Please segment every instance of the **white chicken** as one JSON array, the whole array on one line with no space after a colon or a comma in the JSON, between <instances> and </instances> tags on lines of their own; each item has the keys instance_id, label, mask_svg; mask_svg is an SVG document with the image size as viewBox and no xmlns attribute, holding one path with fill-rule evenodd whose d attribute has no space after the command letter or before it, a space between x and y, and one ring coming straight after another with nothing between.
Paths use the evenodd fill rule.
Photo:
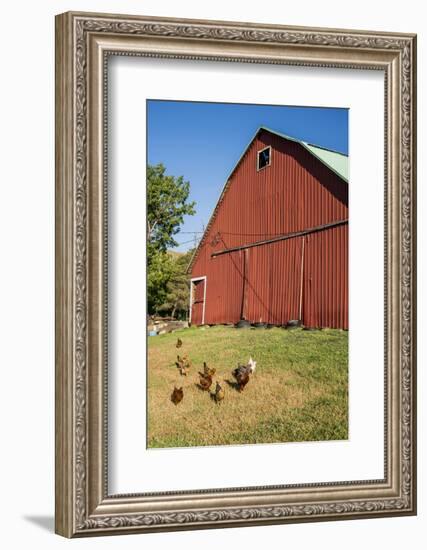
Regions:
<instances>
[{"instance_id":1,"label":"white chicken","mask_svg":"<svg viewBox=\"0 0 427 550\"><path fill-rule=\"evenodd\" d=\"M248 371L252 374L254 373L256 368L257 362L252 359L252 357L250 357L249 362L248 360L247 367Z\"/></svg>"}]
</instances>

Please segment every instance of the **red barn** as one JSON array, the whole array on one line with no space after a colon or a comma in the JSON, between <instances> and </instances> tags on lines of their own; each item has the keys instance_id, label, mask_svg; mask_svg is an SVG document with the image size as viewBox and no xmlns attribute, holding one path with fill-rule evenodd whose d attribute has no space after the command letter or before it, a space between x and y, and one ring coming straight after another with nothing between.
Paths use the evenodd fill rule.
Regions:
<instances>
[{"instance_id":1,"label":"red barn","mask_svg":"<svg viewBox=\"0 0 427 550\"><path fill-rule=\"evenodd\" d=\"M285 324L290 320L300 320L304 326L317 327L348 328L348 156L294 139L261 126L253 138L228 178L208 225L189 266L191 276L190 321L194 325L235 323L243 319L253 323Z\"/></svg>"}]
</instances>

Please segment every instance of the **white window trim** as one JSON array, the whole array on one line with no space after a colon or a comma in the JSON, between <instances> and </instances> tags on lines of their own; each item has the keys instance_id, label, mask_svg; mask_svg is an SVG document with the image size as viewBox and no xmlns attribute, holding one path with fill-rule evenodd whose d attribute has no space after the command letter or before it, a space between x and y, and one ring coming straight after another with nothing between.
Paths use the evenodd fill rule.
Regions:
<instances>
[{"instance_id":1,"label":"white window trim","mask_svg":"<svg viewBox=\"0 0 427 550\"><path fill-rule=\"evenodd\" d=\"M203 309L202 318L202 325L206 324L205 323L205 317L206 299L207 277L208 276L202 276L198 277L192 278L190 280L190 299L189 320L189 324L191 324L192 313L193 297L193 282L204 280L205 284L204 285Z\"/></svg>"},{"instance_id":2,"label":"white window trim","mask_svg":"<svg viewBox=\"0 0 427 550\"><path fill-rule=\"evenodd\" d=\"M256 159L257 167L257 172L258 172L265 169L266 168L271 166L272 160L272 148L271 146L267 146L262 149L257 151L257 161ZM260 168L259 165L260 153L268 149L270 150L269 161L269 163L265 165L266 166Z\"/></svg>"}]
</instances>

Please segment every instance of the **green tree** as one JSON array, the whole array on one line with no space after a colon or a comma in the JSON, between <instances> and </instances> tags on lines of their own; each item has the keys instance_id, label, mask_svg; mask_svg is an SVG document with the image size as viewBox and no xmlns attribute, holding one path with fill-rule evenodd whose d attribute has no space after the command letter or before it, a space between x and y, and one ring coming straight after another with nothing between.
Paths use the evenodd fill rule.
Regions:
<instances>
[{"instance_id":1,"label":"green tree","mask_svg":"<svg viewBox=\"0 0 427 550\"><path fill-rule=\"evenodd\" d=\"M179 231L185 215L195 215L195 202L189 202L190 186L189 182L184 180L183 176L178 177L167 175L164 164L148 165L147 172L147 292L148 312L151 314L166 310L164 307L166 303L171 301L171 288L177 289L178 269L172 257L166 250L178 245L174 238ZM176 308L171 307L170 311L175 313L181 301L174 297L177 304ZM176 283L170 283L174 279ZM182 280L181 287L183 292Z\"/></svg>"},{"instance_id":2,"label":"green tree","mask_svg":"<svg viewBox=\"0 0 427 550\"><path fill-rule=\"evenodd\" d=\"M159 309L160 312L171 315L172 317L182 319L186 318L189 306L189 280L187 272L187 268L193 254L193 250L190 250L184 254L170 255L172 262L172 273L166 285L166 293Z\"/></svg>"},{"instance_id":3,"label":"green tree","mask_svg":"<svg viewBox=\"0 0 427 550\"><path fill-rule=\"evenodd\" d=\"M165 303L168 291L168 284L174 272L173 261L169 254L160 252L153 255L147 273L147 304L149 314L158 313L161 306Z\"/></svg>"},{"instance_id":4,"label":"green tree","mask_svg":"<svg viewBox=\"0 0 427 550\"><path fill-rule=\"evenodd\" d=\"M178 177L166 175L166 167L162 163L155 165L149 165L147 169L147 259L149 268L157 253L166 253L167 249L178 245L174 237L179 231L185 215L195 215L194 202L189 202L190 185L188 181L184 181L183 175Z\"/></svg>"}]
</instances>

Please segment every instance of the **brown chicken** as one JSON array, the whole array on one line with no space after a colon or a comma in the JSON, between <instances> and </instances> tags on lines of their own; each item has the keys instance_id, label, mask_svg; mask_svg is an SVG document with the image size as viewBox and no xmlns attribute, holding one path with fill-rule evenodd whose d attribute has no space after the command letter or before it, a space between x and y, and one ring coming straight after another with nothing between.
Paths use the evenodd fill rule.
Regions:
<instances>
[{"instance_id":1,"label":"brown chicken","mask_svg":"<svg viewBox=\"0 0 427 550\"><path fill-rule=\"evenodd\" d=\"M182 359L179 355L177 357L176 366L179 370L181 375L187 376L191 363L186 354Z\"/></svg>"},{"instance_id":2,"label":"brown chicken","mask_svg":"<svg viewBox=\"0 0 427 550\"><path fill-rule=\"evenodd\" d=\"M215 399L216 403L220 404L223 399L224 399L225 395L225 391L221 385L217 382L216 384L215 393Z\"/></svg>"},{"instance_id":3,"label":"brown chicken","mask_svg":"<svg viewBox=\"0 0 427 550\"><path fill-rule=\"evenodd\" d=\"M177 339L176 348L178 348L182 347L183 343L181 339L179 338Z\"/></svg>"},{"instance_id":4,"label":"brown chicken","mask_svg":"<svg viewBox=\"0 0 427 550\"><path fill-rule=\"evenodd\" d=\"M208 376L213 377L216 372L216 369L214 368L210 369L207 365L205 361L203 364L203 371L205 376Z\"/></svg>"},{"instance_id":5,"label":"brown chicken","mask_svg":"<svg viewBox=\"0 0 427 550\"><path fill-rule=\"evenodd\" d=\"M187 376L187 375L189 371L189 367L187 365L183 364L184 365L177 365L181 376Z\"/></svg>"},{"instance_id":6,"label":"brown chicken","mask_svg":"<svg viewBox=\"0 0 427 550\"><path fill-rule=\"evenodd\" d=\"M206 391L208 391L210 388L212 384L212 378L210 375L206 375L203 373L199 372L200 379L199 384L202 389Z\"/></svg>"},{"instance_id":7,"label":"brown chicken","mask_svg":"<svg viewBox=\"0 0 427 550\"><path fill-rule=\"evenodd\" d=\"M232 374L235 379L237 383L239 393L240 392L242 392L249 381L250 377L250 370L243 366L239 366L239 367L232 371Z\"/></svg>"},{"instance_id":8,"label":"brown chicken","mask_svg":"<svg viewBox=\"0 0 427 550\"><path fill-rule=\"evenodd\" d=\"M176 405L182 401L183 397L183 389L182 387L178 388L175 386L173 391L171 395L171 401Z\"/></svg>"}]
</instances>

